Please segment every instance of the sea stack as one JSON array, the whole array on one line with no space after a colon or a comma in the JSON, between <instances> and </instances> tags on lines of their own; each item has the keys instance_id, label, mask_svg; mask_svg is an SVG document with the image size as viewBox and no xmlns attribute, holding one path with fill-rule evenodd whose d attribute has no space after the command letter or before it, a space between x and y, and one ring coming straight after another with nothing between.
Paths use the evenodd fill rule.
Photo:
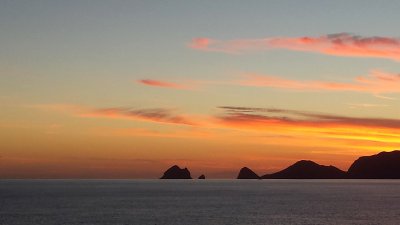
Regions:
<instances>
[{"instance_id":1,"label":"sea stack","mask_svg":"<svg viewBox=\"0 0 400 225\"><path fill-rule=\"evenodd\" d=\"M361 157L354 162L348 170L348 174L349 178L358 179L400 179L400 150L396 150L391 152L382 152L378 154L369 156L365 156Z\"/></svg>"},{"instance_id":2,"label":"sea stack","mask_svg":"<svg viewBox=\"0 0 400 225\"><path fill-rule=\"evenodd\" d=\"M173 166L164 172L164 175L159 179L192 179L192 178L188 169L187 168L181 169L179 166L175 165Z\"/></svg>"},{"instance_id":3,"label":"sea stack","mask_svg":"<svg viewBox=\"0 0 400 225\"><path fill-rule=\"evenodd\" d=\"M205 175L203 174L199 176L198 179L205 179Z\"/></svg>"},{"instance_id":4,"label":"sea stack","mask_svg":"<svg viewBox=\"0 0 400 225\"><path fill-rule=\"evenodd\" d=\"M306 160L301 160L281 171L275 173L262 176L262 179L339 179L346 178L346 173L343 171L333 166L328 166L320 165L312 161Z\"/></svg>"},{"instance_id":5,"label":"sea stack","mask_svg":"<svg viewBox=\"0 0 400 225\"><path fill-rule=\"evenodd\" d=\"M260 179L260 177L254 172L250 169L246 167L243 167L239 172L238 177L237 175L237 179Z\"/></svg>"}]
</instances>

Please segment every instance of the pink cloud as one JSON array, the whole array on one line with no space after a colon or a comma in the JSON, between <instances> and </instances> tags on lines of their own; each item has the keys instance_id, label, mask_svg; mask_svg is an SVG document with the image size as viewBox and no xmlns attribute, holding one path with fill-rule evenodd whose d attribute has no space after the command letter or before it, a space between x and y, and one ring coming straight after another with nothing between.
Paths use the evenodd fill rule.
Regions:
<instances>
[{"instance_id":1,"label":"pink cloud","mask_svg":"<svg viewBox=\"0 0 400 225\"><path fill-rule=\"evenodd\" d=\"M229 53L241 53L255 51L264 51L272 49L284 49L296 51L316 52L322 54L339 56L360 57L367 57L384 58L399 61L400 59L400 38L384 37L373 36L371 37L364 37L347 33L340 33L314 37L277 37L257 39L245 39L229 40L225 41L221 40L215 40L207 38L194 38L188 46L194 49L205 51L213 51Z\"/></svg>"},{"instance_id":2,"label":"pink cloud","mask_svg":"<svg viewBox=\"0 0 400 225\"><path fill-rule=\"evenodd\" d=\"M143 80L138 80L137 82L144 85L158 87L166 88L179 89L189 89L189 87L188 86L175 83L162 81L149 79L141 79Z\"/></svg>"},{"instance_id":3,"label":"pink cloud","mask_svg":"<svg viewBox=\"0 0 400 225\"><path fill-rule=\"evenodd\" d=\"M378 71L373 71L372 73L366 76L361 76L357 77L351 82L337 82L313 80L298 80L286 79L275 76L252 74L248 74L245 79L235 82L240 85L247 86L267 87L287 89L302 90L327 91L351 91L375 93L400 93L400 75L398 74L389 73Z\"/></svg>"},{"instance_id":4,"label":"pink cloud","mask_svg":"<svg viewBox=\"0 0 400 225\"><path fill-rule=\"evenodd\" d=\"M210 44L211 45L213 41L211 39L207 38L197 38L193 39L191 43L190 42L189 46L196 49L201 49L199 50L206 48L208 48Z\"/></svg>"}]
</instances>

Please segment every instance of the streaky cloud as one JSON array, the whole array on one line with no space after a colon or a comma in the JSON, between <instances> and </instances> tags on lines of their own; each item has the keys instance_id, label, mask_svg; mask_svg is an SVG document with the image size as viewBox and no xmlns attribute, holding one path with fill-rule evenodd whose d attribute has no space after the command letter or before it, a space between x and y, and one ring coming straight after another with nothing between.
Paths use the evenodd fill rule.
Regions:
<instances>
[{"instance_id":1,"label":"streaky cloud","mask_svg":"<svg viewBox=\"0 0 400 225\"><path fill-rule=\"evenodd\" d=\"M137 81L138 83L149 86L165 88L178 89L190 89L190 87L189 86L176 83L171 82L167 82L158 80L146 79L142 79Z\"/></svg>"},{"instance_id":2,"label":"streaky cloud","mask_svg":"<svg viewBox=\"0 0 400 225\"><path fill-rule=\"evenodd\" d=\"M121 119L130 120L145 121L150 122L170 124L185 125L193 126L197 124L192 119L187 116L176 114L173 110L165 108L153 108L141 109L125 107L101 108L95 108L86 106L69 104L40 104L36 105L28 105L29 108L33 108L48 111L53 111L57 112L70 114L78 117L93 118Z\"/></svg>"},{"instance_id":3,"label":"streaky cloud","mask_svg":"<svg viewBox=\"0 0 400 225\"><path fill-rule=\"evenodd\" d=\"M210 114L197 115L176 113L176 110L165 108L137 108L127 107L99 108L80 105L62 104L46 104L44 105L30 105L31 108L68 114L79 118L133 121L153 123L170 126L180 126L173 129L150 129L135 125L126 129L97 129L90 131L97 135L138 136L169 138L209 139L230 140L234 139L240 142L260 143L269 145L278 142L286 146L306 146L313 147L318 146L323 147L328 140L334 148L343 148L350 149L357 144L357 148L371 149L371 143L393 148L400 144L400 120L387 118L373 118L353 117L289 109L234 106L222 106L218 107L222 112L218 114Z\"/></svg>"},{"instance_id":4,"label":"streaky cloud","mask_svg":"<svg viewBox=\"0 0 400 225\"><path fill-rule=\"evenodd\" d=\"M164 123L184 125L195 125L195 123L189 119L184 116L180 115L175 115L171 110L162 108L146 109L137 109L118 107L120 108L107 108L95 109L88 112L80 115L80 116L94 118L98 117L99 118L127 119L136 120L141 120L160 123Z\"/></svg>"},{"instance_id":5,"label":"streaky cloud","mask_svg":"<svg viewBox=\"0 0 400 225\"><path fill-rule=\"evenodd\" d=\"M311 112L307 112L294 110L267 108L238 107L228 106L221 106L218 108L225 110L224 114L216 117L225 124L234 125L246 125L244 126L261 125L267 127L274 124L277 125L303 126L310 127L333 127L337 126L342 127L348 127L346 126L357 127L383 128L400 129L400 119L380 118L351 117L347 116L335 115Z\"/></svg>"},{"instance_id":6,"label":"streaky cloud","mask_svg":"<svg viewBox=\"0 0 400 225\"><path fill-rule=\"evenodd\" d=\"M375 108L388 107L388 105L381 104L377 104L363 103L347 103L347 105L351 108Z\"/></svg>"},{"instance_id":7,"label":"streaky cloud","mask_svg":"<svg viewBox=\"0 0 400 225\"><path fill-rule=\"evenodd\" d=\"M199 38L194 38L188 45L189 47L197 50L239 54L247 52L266 51L273 49L284 49L294 51L314 52L327 55L354 57L361 57L384 58L396 61L400 61L400 38L375 36L366 37L349 33L338 33L334 34L329 34L321 36L285 37L271 37L256 39L244 39L222 40L217 40L205 37Z\"/></svg>"},{"instance_id":8,"label":"streaky cloud","mask_svg":"<svg viewBox=\"0 0 400 225\"><path fill-rule=\"evenodd\" d=\"M380 93L400 93L400 74L391 73L380 71L372 71L371 73L365 76L359 76L350 82L340 82L316 80L301 80L287 79L277 76L254 74L246 74L243 79L234 82L237 84L244 86L267 87L283 89L287 89L307 91L343 91L364 92L373 93L376 97Z\"/></svg>"},{"instance_id":9,"label":"streaky cloud","mask_svg":"<svg viewBox=\"0 0 400 225\"><path fill-rule=\"evenodd\" d=\"M374 94L374 97L387 100L396 100L396 98L387 96L380 95L378 94Z\"/></svg>"}]
</instances>

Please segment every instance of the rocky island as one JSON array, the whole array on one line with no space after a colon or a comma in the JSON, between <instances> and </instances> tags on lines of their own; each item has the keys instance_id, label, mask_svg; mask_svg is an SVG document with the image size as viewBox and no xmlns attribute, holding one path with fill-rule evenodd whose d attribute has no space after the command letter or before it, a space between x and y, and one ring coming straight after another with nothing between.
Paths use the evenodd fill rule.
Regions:
<instances>
[{"instance_id":1,"label":"rocky island","mask_svg":"<svg viewBox=\"0 0 400 225\"><path fill-rule=\"evenodd\" d=\"M301 160L286 168L278 172L261 176L258 175L248 167L244 167L240 169L237 179L400 179L400 150L396 150L391 152L382 152L378 154L369 156L363 156L358 159L352 164L347 172L343 171L332 165L329 166L321 165L309 160ZM192 179L190 172L187 168L182 169L176 165L175 165L164 172L164 174L160 179ZM197 179L205 179L205 175L201 175Z\"/></svg>"},{"instance_id":2,"label":"rocky island","mask_svg":"<svg viewBox=\"0 0 400 225\"><path fill-rule=\"evenodd\" d=\"M346 178L346 172L343 171L333 166L328 166L320 165L312 161L306 160L301 160L281 171L271 174L264 175L260 178L265 179L341 179Z\"/></svg>"},{"instance_id":3,"label":"rocky island","mask_svg":"<svg viewBox=\"0 0 400 225\"><path fill-rule=\"evenodd\" d=\"M400 150L389 152L382 152L378 154L369 156L365 156L361 157L354 162L351 166L348 171L348 177L354 179L400 179Z\"/></svg>"},{"instance_id":4,"label":"rocky island","mask_svg":"<svg viewBox=\"0 0 400 225\"><path fill-rule=\"evenodd\" d=\"M181 169L179 166L175 165L173 166L164 172L163 176L159 179L192 179L190 172L187 168Z\"/></svg>"},{"instance_id":5,"label":"rocky island","mask_svg":"<svg viewBox=\"0 0 400 225\"><path fill-rule=\"evenodd\" d=\"M257 174L247 167L243 167L239 172L239 175L238 173L237 179L260 179L260 178Z\"/></svg>"}]
</instances>

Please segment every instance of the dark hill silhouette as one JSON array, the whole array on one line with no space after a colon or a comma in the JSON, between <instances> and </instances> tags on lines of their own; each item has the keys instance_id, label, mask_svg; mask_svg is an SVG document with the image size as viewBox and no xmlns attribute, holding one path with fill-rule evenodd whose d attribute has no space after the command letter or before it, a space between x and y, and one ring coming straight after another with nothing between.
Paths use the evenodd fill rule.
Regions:
<instances>
[{"instance_id":1,"label":"dark hill silhouette","mask_svg":"<svg viewBox=\"0 0 400 225\"><path fill-rule=\"evenodd\" d=\"M261 177L247 167L243 167L239 172L237 179L343 179L347 178L354 179L400 179L400 150L396 150L391 152L382 152L378 154L369 156L362 156L353 163L347 172L345 172L333 166L328 166L320 165L312 161L304 160L299 161L285 169L272 174L266 174ZM175 165L168 169L160 179L192 179L189 170L186 168L182 169ZM197 179L205 179L205 175L201 175Z\"/></svg>"},{"instance_id":2,"label":"dark hill silhouette","mask_svg":"<svg viewBox=\"0 0 400 225\"><path fill-rule=\"evenodd\" d=\"M382 152L378 154L369 156L365 156L361 157L354 162L351 166L348 171L349 178L358 179L400 179L400 150L396 150L391 152Z\"/></svg>"},{"instance_id":3,"label":"dark hill silhouette","mask_svg":"<svg viewBox=\"0 0 400 225\"><path fill-rule=\"evenodd\" d=\"M260 177L254 172L250 169L246 167L243 167L239 172L237 179L260 179Z\"/></svg>"},{"instance_id":4,"label":"dark hill silhouette","mask_svg":"<svg viewBox=\"0 0 400 225\"><path fill-rule=\"evenodd\" d=\"M199 176L198 179L205 179L205 175L203 174Z\"/></svg>"},{"instance_id":5,"label":"dark hill silhouette","mask_svg":"<svg viewBox=\"0 0 400 225\"><path fill-rule=\"evenodd\" d=\"M346 173L343 171L333 166L328 166L320 165L312 161L305 160L301 160L281 171L272 174L268 174L261 177L263 179L337 179L346 178Z\"/></svg>"},{"instance_id":6,"label":"dark hill silhouette","mask_svg":"<svg viewBox=\"0 0 400 225\"><path fill-rule=\"evenodd\" d=\"M165 171L163 176L159 179L192 179L192 178L188 169L186 168L182 169L176 165L174 165L166 171Z\"/></svg>"}]
</instances>

